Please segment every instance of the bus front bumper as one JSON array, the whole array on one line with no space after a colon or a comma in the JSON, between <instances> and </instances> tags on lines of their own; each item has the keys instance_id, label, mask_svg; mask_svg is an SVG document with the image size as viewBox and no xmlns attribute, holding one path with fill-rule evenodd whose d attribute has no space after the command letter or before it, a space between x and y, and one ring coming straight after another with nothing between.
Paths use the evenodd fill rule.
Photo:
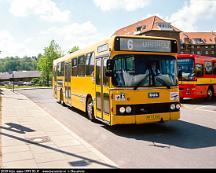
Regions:
<instances>
[{"instance_id":1,"label":"bus front bumper","mask_svg":"<svg viewBox=\"0 0 216 173\"><path fill-rule=\"evenodd\" d=\"M149 114L137 115L124 115L118 116L114 115L112 116L112 120L111 125L124 124L137 124L154 123L164 121L174 120L178 120L180 117L180 111L176 112L160 113Z\"/></svg>"}]
</instances>

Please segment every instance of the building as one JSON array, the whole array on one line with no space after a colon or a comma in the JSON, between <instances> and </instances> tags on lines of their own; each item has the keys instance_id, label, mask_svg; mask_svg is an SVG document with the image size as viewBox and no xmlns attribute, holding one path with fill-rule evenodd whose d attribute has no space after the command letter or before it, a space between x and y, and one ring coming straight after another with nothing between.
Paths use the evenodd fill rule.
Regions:
<instances>
[{"instance_id":1,"label":"building","mask_svg":"<svg viewBox=\"0 0 216 173\"><path fill-rule=\"evenodd\" d=\"M137 22L128 26L122 28L116 31L113 35L142 35L151 36L164 37L173 38L177 40L179 44L179 53L192 54L197 54L216 57L216 32L183 32L178 29L167 22L163 20L156 16L153 16L146 19Z\"/></svg>"},{"instance_id":2,"label":"building","mask_svg":"<svg viewBox=\"0 0 216 173\"><path fill-rule=\"evenodd\" d=\"M39 71L15 71L12 73L7 73L9 72L1 73L0 74L0 82L3 83L6 81L10 81L14 80L15 83L18 83L29 82L34 78L39 78L41 74L40 73Z\"/></svg>"},{"instance_id":3,"label":"building","mask_svg":"<svg viewBox=\"0 0 216 173\"><path fill-rule=\"evenodd\" d=\"M180 35L181 50L180 53L198 54L200 55L211 56L216 57L216 32L182 32Z\"/></svg>"},{"instance_id":4,"label":"building","mask_svg":"<svg viewBox=\"0 0 216 173\"><path fill-rule=\"evenodd\" d=\"M180 45L180 30L173 26L169 23L156 16L153 16L148 18L137 22L128 26L122 28L116 31L113 35L142 35L149 36L164 37L173 38L177 40L179 44ZM179 49L180 47L179 45Z\"/></svg>"}]
</instances>

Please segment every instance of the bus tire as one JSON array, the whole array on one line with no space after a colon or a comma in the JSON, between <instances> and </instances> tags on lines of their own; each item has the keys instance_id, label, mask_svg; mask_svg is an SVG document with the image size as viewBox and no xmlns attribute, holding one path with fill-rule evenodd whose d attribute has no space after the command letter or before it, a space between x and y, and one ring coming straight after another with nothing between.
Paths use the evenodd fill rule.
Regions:
<instances>
[{"instance_id":1,"label":"bus tire","mask_svg":"<svg viewBox=\"0 0 216 173\"><path fill-rule=\"evenodd\" d=\"M89 97L87 98L86 107L86 113L89 120L94 122L95 120L94 114L94 110L93 101L91 97Z\"/></svg>"},{"instance_id":2,"label":"bus tire","mask_svg":"<svg viewBox=\"0 0 216 173\"><path fill-rule=\"evenodd\" d=\"M60 93L60 105L61 103L64 107L65 105L63 97L63 92L61 88Z\"/></svg>"},{"instance_id":3,"label":"bus tire","mask_svg":"<svg viewBox=\"0 0 216 173\"><path fill-rule=\"evenodd\" d=\"M207 100L212 100L214 96L214 92L212 87L209 87L207 91Z\"/></svg>"}]
</instances>

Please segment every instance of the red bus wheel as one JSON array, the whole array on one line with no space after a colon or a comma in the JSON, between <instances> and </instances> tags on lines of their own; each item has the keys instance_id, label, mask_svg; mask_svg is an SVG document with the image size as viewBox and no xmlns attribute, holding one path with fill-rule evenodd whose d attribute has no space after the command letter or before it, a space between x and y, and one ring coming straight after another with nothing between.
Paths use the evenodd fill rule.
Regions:
<instances>
[{"instance_id":1,"label":"red bus wheel","mask_svg":"<svg viewBox=\"0 0 216 173\"><path fill-rule=\"evenodd\" d=\"M212 100L214 95L213 90L211 87L209 87L207 93L207 98L208 100Z\"/></svg>"}]
</instances>

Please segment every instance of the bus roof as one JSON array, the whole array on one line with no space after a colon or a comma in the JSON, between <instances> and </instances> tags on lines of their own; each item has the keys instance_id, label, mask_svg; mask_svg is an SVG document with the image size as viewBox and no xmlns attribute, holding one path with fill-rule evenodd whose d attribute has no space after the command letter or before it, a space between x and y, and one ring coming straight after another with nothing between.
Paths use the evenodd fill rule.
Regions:
<instances>
[{"instance_id":1,"label":"bus roof","mask_svg":"<svg viewBox=\"0 0 216 173\"><path fill-rule=\"evenodd\" d=\"M197 58L207 60L216 60L216 57L204 56L196 54L177 54L177 58Z\"/></svg>"},{"instance_id":2,"label":"bus roof","mask_svg":"<svg viewBox=\"0 0 216 173\"><path fill-rule=\"evenodd\" d=\"M66 61L71 58L73 57L80 56L82 54L86 54L88 52L93 52L96 47L101 45L104 44L108 43L109 47L109 49L112 48L110 49L114 48L110 46L113 46L114 41L116 37L129 38L145 38L163 40L172 40L176 41L176 39L163 37L146 36L142 36L126 35L114 35L111 37L109 37L97 42L98 43L96 43L92 45L81 49L72 53L68 54L67 54L64 56L53 61L54 65L55 65L60 62Z\"/></svg>"}]
</instances>

